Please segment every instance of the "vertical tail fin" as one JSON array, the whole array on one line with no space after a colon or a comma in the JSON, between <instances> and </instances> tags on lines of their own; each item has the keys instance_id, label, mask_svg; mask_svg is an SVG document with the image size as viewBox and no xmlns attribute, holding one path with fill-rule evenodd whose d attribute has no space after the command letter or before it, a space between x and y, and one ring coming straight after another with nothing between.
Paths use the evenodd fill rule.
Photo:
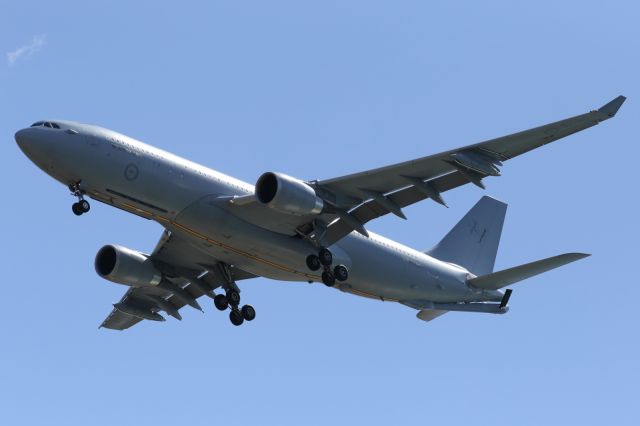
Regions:
<instances>
[{"instance_id":1,"label":"vertical tail fin","mask_svg":"<svg viewBox=\"0 0 640 426\"><path fill-rule=\"evenodd\" d=\"M456 225L437 245L426 253L437 259L456 264L465 268L476 275L485 275L493 272L494 265L507 208L507 204L485 195Z\"/></svg>"}]
</instances>

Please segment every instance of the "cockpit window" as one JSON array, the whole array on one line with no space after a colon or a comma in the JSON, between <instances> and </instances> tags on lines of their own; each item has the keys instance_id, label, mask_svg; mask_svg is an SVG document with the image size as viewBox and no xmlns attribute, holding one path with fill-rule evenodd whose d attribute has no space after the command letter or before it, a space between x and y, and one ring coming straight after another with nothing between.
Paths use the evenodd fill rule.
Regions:
<instances>
[{"instance_id":1,"label":"cockpit window","mask_svg":"<svg viewBox=\"0 0 640 426\"><path fill-rule=\"evenodd\" d=\"M53 122L46 122L40 121L31 125L30 127L42 127L42 126L50 128L60 129L60 127L57 123Z\"/></svg>"}]
</instances>

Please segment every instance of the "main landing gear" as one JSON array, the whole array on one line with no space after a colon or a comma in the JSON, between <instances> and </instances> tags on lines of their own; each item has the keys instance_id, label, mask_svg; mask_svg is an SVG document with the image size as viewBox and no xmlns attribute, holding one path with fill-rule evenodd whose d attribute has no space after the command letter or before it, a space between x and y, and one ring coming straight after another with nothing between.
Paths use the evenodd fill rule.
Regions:
<instances>
[{"instance_id":1,"label":"main landing gear","mask_svg":"<svg viewBox=\"0 0 640 426\"><path fill-rule=\"evenodd\" d=\"M79 216L86 213L90 210L90 205L88 201L84 199L84 192L80 187L80 182L76 182L69 185L69 190L71 191L72 195L78 198L78 202L74 203L72 206L72 210L75 215Z\"/></svg>"},{"instance_id":2,"label":"main landing gear","mask_svg":"<svg viewBox=\"0 0 640 426\"><path fill-rule=\"evenodd\" d=\"M214 299L214 304L218 310L223 311L230 307L230 312L229 317L232 324L236 326L242 325L244 321L252 321L256 315L255 309L250 305L245 305L239 308L240 300L240 295L236 290L228 289L225 295L221 294L216 295Z\"/></svg>"},{"instance_id":3,"label":"main landing gear","mask_svg":"<svg viewBox=\"0 0 640 426\"><path fill-rule=\"evenodd\" d=\"M342 282L348 280L349 273L347 267L341 264L336 265L332 270L331 266L333 262L333 256L330 250L321 247L317 255L314 254L307 256L306 261L307 266L311 271L316 271L323 267L323 271L321 275L323 283L330 287L334 287L336 280Z\"/></svg>"},{"instance_id":4,"label":"main landing gear","mask_svg":"<svg viewBox=\"0 0 640 426\"><path fill-rule=\"evenodd\" d=\"M230 309L229 318L232 324L236 326L242 325L244 321L251 321L255 319L256 315L255 309L250 305L245 305L239 308L240 302L240 294L234 279L233 278L229 265L225 264L219 264L219 271L225 282L226 294L219 294L214 297L214 305L218 310L223 311L228 308Z\"/></svg>"}]
</instances>

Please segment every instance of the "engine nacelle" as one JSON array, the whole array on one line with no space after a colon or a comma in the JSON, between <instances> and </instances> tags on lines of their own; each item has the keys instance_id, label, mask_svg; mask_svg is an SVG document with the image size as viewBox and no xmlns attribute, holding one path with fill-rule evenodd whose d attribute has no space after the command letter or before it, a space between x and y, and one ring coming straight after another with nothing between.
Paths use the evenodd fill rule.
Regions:
<instances>
[{"instance_id":1,"label":"engine nacelle","mask_svg":"<svg viewBox=\"0 0 640 426\"><path fill-rule=\"evenodd\" d=\"M280 173L268 172L261 175L256 184L255 189L255 194L258 201L267 206L281 212L300 216L304 215L321 214L324 208L324 201L316 195L314 189L307 184L295 178Z\"/></svg>"},{"instance_id":2,"label":"engine nacelle","mask_svg":"<svg viewBox=\"0 0 640 426\"><path fill-rule=\"evenodd\" d=\"M155 267L148 257L138 252L121 246L113 245L106 245L99 250L95 259L95 270L101 277L110 281L121 284L134 287L145 287L158 285L162 279L162 275Z\"/></svg>"}]
</instances>

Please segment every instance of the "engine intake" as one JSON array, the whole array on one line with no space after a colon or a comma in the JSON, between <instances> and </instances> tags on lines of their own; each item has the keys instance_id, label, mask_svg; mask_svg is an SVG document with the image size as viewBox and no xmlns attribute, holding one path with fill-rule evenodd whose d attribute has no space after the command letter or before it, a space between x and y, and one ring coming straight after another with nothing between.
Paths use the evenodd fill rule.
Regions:
<instances>
[{"instance_id":1,"label":"engine intake","mask_svg":"<svg viewBox=\"0 0 640 426\"><path fill-rule=\"evenodd\" d=\"M145 287L158 285L162 279L162 275L155 267L146 255L124 247L115 245L106 245L99 250L95 259L95 271L103 278L116 283L134 287Z\"/></svg>"},{"instance_id":2,"label":"engine intake","mask_svg":"<svg viewBox=\"0 0 640 426\"><path fill-rule=\"evenodd\" d=\"M275 210L285 213L298 216L320 214L324 208L324 202L321 198L317 196L313 188L307 184L299 180L284 174L272 172L266 172L260 176L255 187L255 195L259 202Z\"/></svg>"}]
</instances>

